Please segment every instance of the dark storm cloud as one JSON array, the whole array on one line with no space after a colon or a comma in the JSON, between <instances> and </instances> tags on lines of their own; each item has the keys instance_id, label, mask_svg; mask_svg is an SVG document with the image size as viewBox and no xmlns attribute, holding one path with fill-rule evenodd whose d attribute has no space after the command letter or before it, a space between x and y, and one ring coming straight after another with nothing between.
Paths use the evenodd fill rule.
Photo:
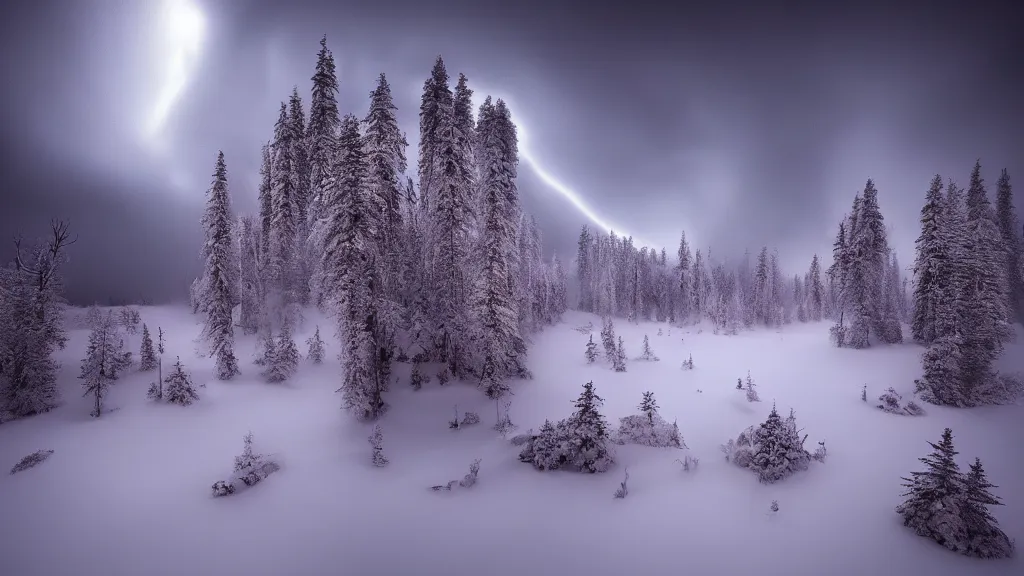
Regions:
<instances>
[{"instance_id":1,"label":"dark storm cloud","mask_svg":"<svg viewBox=\"0 0 1024 576\"><path fill-rule=\"evenodd\" d=\"M539 2L490 3L477 1L253 2L206 0L207 36L197 70L170 119L162 153L150 152L137 136L154 85L146 63L159 56L145 49L154 3L33 3L35 14L5 19L2 64L11 89L4 97L4 142L31 142L39 153L22 165L24 177L43 182L36 173L50 171L45 186L54 199L75 196L131 199L138 230L169 222L166 239L143 234L130 243L137 251L122 258L101 257L120 264L110 280L91 277L83 267L75 281L152 289L141 281L165 265L144 255L173 242L196 244L194 223L217 149L226 151L236 207L253 210L260 144L270 137L279 102L297 85L306 101L319 37L326 32L338 63L341 111L363 115L377 74L388 74L410 142L410 170L414 173L419 91L436 54L442 53L453 77L465 71L474 90L507 97L526 133L525 145L550 173L577 191L595 212L618 229L674 250L680 229L722 257L765 244L778 247L790 265L803 267L813 251L827 252L837 222L867 178L874 178L904 266L910 263L917 211L929 179L936 171L964 182L975 158L981 157L990 183L1003 165L1024 179L1020 79L1014 58L1024 52L1010 3L930 3L896 9L840 8L834 3L787 3L784 11L765 3L715 2L696 8L663 3ZM536 214L549 245L569 260L583 216L522 164L520 186L527 209ZM8 212L22 214L28 192L5 184ZM183 280L160 285L187 286L189 266L182 266Z\"/></svg>"}]
</instances>

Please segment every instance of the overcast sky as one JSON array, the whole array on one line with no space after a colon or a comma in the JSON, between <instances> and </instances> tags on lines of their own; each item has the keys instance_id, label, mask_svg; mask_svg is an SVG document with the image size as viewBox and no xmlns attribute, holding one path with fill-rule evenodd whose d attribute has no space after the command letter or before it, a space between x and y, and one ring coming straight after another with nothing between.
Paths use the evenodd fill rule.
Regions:
<instances>
[{"instance_id":1,"label":"overcast sky","mask_svg":"<svg viewBox=\"0 0 1024 576\"><path fill-rule=\"evenodd\" d=\"M270 139L279 104L296 84L307 102L319 39L325 32L338 64L341 111L364 115L377 74L387 73L408 139L413 170L419 95L435 57L442 53L452 77L464 71L476 93L505 97L524 136L523 148L542 169L573 190L601 221L674 254L680 231L722 258L767 245L778 248L791 272L803 271L814 252L828 254L838 221L869 176L875 180L902 264L911 265L918 210L930 177L937 172L964 182L978 157L991 184L1005 166L1024 189L1024 121L1020 59L1024 45L1012 2L933 2L874 9L839 9L844 2L787 2L785 11L768 2L630 2L530 0L503 2L447 0L297 1L191 0L206 19L202 41L187 70L187 82L159 131L148 131L161 91L165 91L175 44L168 36L164 0L36 0L5 7L0 23L0 148L5 166L0 174L0 237L38 234L52 215L68 218L79 236L68 271L69 294L77 302L127 298L182 299L198 268L199 216L217 150L224 149L237 211L253 211L261 143ZM589 219L523 161L519 184L525 207L539 219L548 249L571 259L578 230ZM9 256L10 242L2 241L0 257Z\"/></svg>"}]
</instances>

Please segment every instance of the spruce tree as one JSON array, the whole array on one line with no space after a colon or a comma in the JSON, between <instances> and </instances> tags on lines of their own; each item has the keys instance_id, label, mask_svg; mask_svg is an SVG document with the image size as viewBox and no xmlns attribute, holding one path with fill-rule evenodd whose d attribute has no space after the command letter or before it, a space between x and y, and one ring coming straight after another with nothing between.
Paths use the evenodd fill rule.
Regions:
<instances>
[{"instance_id":1,"label":"spruce tree","mask_svg":"<svg viewBox=\"0 0 1024 576\"><path fill-rule=\"evenodd\" d=\"M594 290L594 263L592 259L592 254L594 241L587 225L583 225L578 241L576 262L577 266L576 274L579 284L579 298L578 309L585 312L594 312L595 297Z\"/></svg>"},{"instance_id":2,"label":"spruce tree","mask_svg":"<svg viewBox=\"0 0 1024 576\"><path fill-rule=\"evenodd\" d=\"M649 337L645 334L644 338L643 343L642 353L640 357L642 360L653 361L658 361L659 359L650 348Z\"/></svg>"},{"instance_id":3,"label":"spruce tree","mask_svg":"<svg viewBox=\"0 0 1024 576\"><path fill-rule=\"evenodd\" d=\"M680 321L685 322L689 321L693 313L693 286L691 266L692 266L690 247L688 245L684 231L681 233L680 242L677 253L678 263L677 269L679 282L678 283L679 290L678 309L678 317Z\"/></svg>"},{"instance_id":4,"label":"spruce tree","mask_svg":"<svg viewBox=\"0 0 1024 576\"><path fill-rule=\"evenodd\" d=\"M615 351L613 363L613 367L616 372L626 372L626 354L622 337L619 335L618 341L618 345Z\"/></svg>"},{"instance_id":5,"label":"spruce tree","mask_svg":"<svg viewBox=\"0 0 1024 576\"><path fill-rule=\"evenodd\" d=\"M310 181L309 199L307 209L307 219L312 223L317 222L331 189L331 180L334 176L333 165L337 150L337 137L340 124L340 117L337 104L338 82L336 75L336 68L332 52L328 49L325 35L320 42L321 49L318 54L315 72L312 78L312 91L310 105L310 116L305 136L308 158Z\"/></svg>"},{"instance_id":6,"label":"spruce tree","mask_svg":"<svg viewBox=\"0 0 1024 576\"><path fill-rule=\"evenodd\" d=\"M429 212L434 202L434 196L440 185L440 166L441 150L445 137L446 125L452 124L454 109L453 95L449 85L449 77L440 54L436 60L430 76L424 84L419 116L419 153L418 170L419 182L418 186L420 202L425 211Z\"/></svg>"},{"instance_id":7,"label":"spruce tree","mask_svg":"<svg viewBox=\"0 0 1024 576\"><path fill-rule=\"evenodd\" d=\"M508 377L525 373L526 344L520 332L518 303L513 292L513 270L517 260L516 245L520 210L515 178L518 159L516 131L508 110L503 101L498 100L491 113L480 119L480 124L486 126L487 141L481 143L481 155L485 157L487 170L483 177L485 217L483 232L483 257L481 273L478 278L475 300L475 315L482 331L483 383L488 397L498 398L509 390L505 381Z\"/></svg>"},{"instance_id":8,"label":"spruce tree","mask_svg":"<svg viewBox=\"0 0 1024 576\"><path fill-rule=\"evenodd\" d=\"M273 160L272 187L272 215L268 261L269 310L274 323L280 326L292 326L294 322L295 306L298 302L298 278L301 271L297 258L296 241L298 236L295 179L293 175L295 164L293 155L296 136L292 131L286 104L282 101L271 148Z\"/></svg>"},{"instance_id":9,"label":"spruce tree","mask_svg":"<svg viewBox=\"0 0 1024 576\"><path fill-rule=\"evenodd\" d=\"M119 340L113 312L109 311L98 317L92 326L88 341L86 356L82 361L79 378L83 380L86 395L92 395L94 399L94 408L91 414L94 418L101 416L103 408L103 399L116 376L121 356L119 349Z\"/></svg>"},{"instance_id":10,"label":"spruce tree","mask_svg":"<svg viewBox=\"0 0 1024 576\"><path fill-rule=\"evenodd\" d=\"M923 472L912 472L910 478L903 478L906 500L895 509L903 519L904 525L913 528L917 534L934 539L951 550L962 551L967 538L966 527L961 517L964 500L964 482L955 458L958 453L953 446L951 429L945 428L939 444L929 443L935 451L919 460L927 466Z\"/></svg>"},{"instance_id":11,"label":"spruce tree","mask_svg":"<svg viewBox=\"0 0 1024 576\"><path fill-rule=\"evenodd\" d=\"M754 433L754 444L757 448L750 465L757 472L759 481L763 483L773 483L785 477L786 454L787 448L784 441L784 425L774 405L767 419Z\"/></svg>"},{"instance_id":12,"label":"spruce tree","mask_svg":"<svg viewBox=\"0 0 1024 576\"><path fill-rule=\"evenodd\" d=\"M146 324L143 324L142 339L140 354L140 371L149 371L157 368L157 362L152 339Z\"/></svg>"},{"instance_id":13,"label":"spruce tree","mask_svg":"<svg viewBox=\"0 0 1024 576\"><path fill-rule=\"evenodd\" d=\"M254 334L258 332L260 324L263 319L263 308L265 301L265 297L263 289L263 254L260 249L260 230L256 221L252 216L244 216L238 219L238 233L237 244L239 248L239 322L245 334Z\"/></svg>"},{"instance_id":14,"label":"spruce tree","mask_svg":"<svg viewBox=\"0 0 1024 576\"><path fill-rule=\"evenodd\" d=\"M259 220L259 255L264 258L269 254L270 246L270 237L273 215L273 202L272 198L273 188L273 180L272 159L270 144L264 144L261 151L262 157L260 172L260 182L258 190Z\"/></svg>"},{"instance_id":15,"label":"spruce tree","mask_svg":"<svg viewBox=\"0 0 1024 576\"><path fill-rule=\"evenodd\" d=\"M382 280L385 292L389 298L397 300L400 286L403 220L402 201L403 191L400 179L407 166L405 150L408 145L405 136L399 129L390 87L384 74L380 74L376 88L371 94L370 109L364 121L366 126L364 144L368 168L367 185L376 210L382 214L379 235L379 250Z\"/></svg>"},{"instance_id":16,"label":"spruce tree","mask_svg":"<svg viewBox=\"0 0 1024 576\"><path fill-rule=\"evenodd\" d=\"M388 458L383 453L383 436L381 427L379 424L375 424L373 428L372 433L368 440L372 448L372 456L371 461L374 467L385 467L389 462Z\"/></svg>"},{"instance_id":17,"label":"spruce tree","mask_svg":"<svg viewBox=\"0 0 1024 576\"><path fill-rule=\"evenodd\" d=\"M987 508L991 506L1002 505L1001 501L988 490L996 487L988 481L980 459L976 458L970 468L965 480L965 492L962 513L969 541L966 552L967 555L985 558L1000 558L1013 556L1014 544L998 526L998 522Z\"/></svg>"},{"instance_id":18,"label":"spruce tree","mask_svg":"<svg viewBox=\"0 0 1024 576\"><path fill-rule=\"evenodd\" d=\"M294 296L299 305L309 304L310 292L310 284L304 280L311 275L313 268L310 255L306 249L306 242L311 230L311 223L309 219L309 208L311 192L311 166L309 160L309 148L306 136L307 129L302 101L296 86L289 100L288 124L291 134L291 152L292 207L294 214L295 237L293 246L295 263L293 265L295 277L293 281Z\"/></svg>"},{"instance_id":19,"label":"spruce tree","mask_svg":"<svg viewBox=\"0 0 1024 576\"><path fill-rule=\"evenodd\" d=\"M585 357L590 364L594 363L597 357L597 345L593 340L592 333L589 338L588 342L586 346Z\"/></svg>"},{"instance_id":20,"label":"spruce tree","mask_svg":"<svg viewBox=\"0 0 1024 576\"><path fill-rule=\"evenodd\" d=\"M191 378L191 377L185 370L181 362L179 357L176 361L171 372L164 381L166 385L163 392L163 397L167 402L184 406L188 406L200 399Z\"/></svg>"},{"instance_id":21,"label":"spruce tree","mask_svg":"<svg viewBox=\"0 0 1024 576\"><path fill-rule=\"evenodd\" d=\"M638 407L639 410L648 417L649 423L653 426L654 422L654 418L658 413L659 408L652 392L648 391L643 393L643 398L641 403Z\"/></svg>"},{"instance_id":22,"label":"spruce tree","mask_svg":"<svg viewBox=\"0 0 1024 576\"><path fill-rule=\"evenodd\" d=\"M209 344L211 354L216 357L218 379L229 380L240 372L233 350L234 339L233 302L237 290L238 274L238 257L231 228L233 223L227 180L227 173L223 153L219 152L202 222L206 232L206 241L203 249L205 289L200 296L200 309L206 317L201 337Z\"/></svg>"},{"instance_id":23,"label":"spruce tree","mask_svg":"<svg viewBox=\"0 0 1024 576\"><path fill-rule=\"evenodd\" d=\"M808 319L816 322L821 320L823 315L824 293L824 288L821 278L820 262L816 253L812 259L808 275L808 284L806 288L807 293L808 311Z\"/></svg>"},{"instance_id":24,"label":"spruce tree","mask_svg":"<svg viewBox=\"0 0 1024 576\"><path fill-rule=\"evenodd\" d=\"M269 355L267 366L263 373L268 382L283 382L289 379L297 370L300 358L299 353L289 328L285 327L281 329Z\"/></svg>"},{"instance_id":25,"label":"spruce tree","mask_svg":"<svg viewBox=\"0 0 1024 576\"><path fill-rule=\"evenodd\" d=\"M308 349L307 358L315 364L321 364L323 361L325 352L324 347L324 343L320 336L319 327L317 325L314 335L307 339L307 343Z\"/></svg>"},{"instance_id":26,"label":"spruce tree","mask_svg":"<svg viewBox=\"0 0 1024 576\"><path fill-rule=\"evenodd\" d=\"M596 394L592 382L588 382L574 405L576 410L567 422L570 433L568 440L572 456L571 464L584 471L592 473L605 471L614 463L613 455L607 445L609 439L608 426L604 416L599 412L604 400Z\"/></svg>"},{"instance_id":27,"label":"spruce tree","mask_svg":"<svg viewBox=\"0 0 1024 576\"><path fill-rule=\"evenodd\" d=\"M943 189L943 181L939 174L932 179L920 217L921 232L916 242L917 254L914 270L915 275L914 312L911 329L914 340L927 345L936 339L936 320L937 308L941 306L940 283L945 273L944 269L949 253L942 230L942 218L944 210Z\"/></svg>"},{"instance_id":28,"label":"spruce tree","mask_svg":"<svg viewBox=\"0 0 1024 576\"><path fill-rule=\"evenodd\" d=\"M1005 264L1005 275L1008 280L1008 286L1010 311L1014 319L1018 322L1024 324L1024 267L1024 240L1021 233L1021 224L1013 204L1013 194L1008 171L1004 168L997 183L996 202L996 215L1004 250L1006 255Z\"/></svg>"},{"instance_id":29,"label":"spruce tree","mask_svg":"<svg viewBox=\"0 0 1024 576\"><path fill-rule=\"evenodd\" d=\"M968 249L970 255L968 264L973 282L968 288L972 305L969 309L977 312L978 347L980 355L987 358L979 358L979 362L991 361L998 357L1003 345L1012 336L1012 329L1009 324L1008 295L1008 286L1005 267L1006 255L995 214L989 201L979 161L974 166L966 196Z\"/></svg>"}]
</instances>

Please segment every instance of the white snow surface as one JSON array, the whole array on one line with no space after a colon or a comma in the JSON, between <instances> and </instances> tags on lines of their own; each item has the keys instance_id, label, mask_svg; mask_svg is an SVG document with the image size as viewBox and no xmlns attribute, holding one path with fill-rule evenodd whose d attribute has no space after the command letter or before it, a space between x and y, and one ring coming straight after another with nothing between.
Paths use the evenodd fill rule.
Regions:
<instances>
[{"instance_id":1,"label":"white snow surface","mask_svg":"<svg viewBox=\"0 0 1024 576\"><path fill-rule=\"evenodd\" d=\"M605 575L681 573L707 575L805 575L928 574L932 576L1023 574L1021 560L980 560L959 556L903 527L893 508L900 502L901 482L947 426L953 429L962 468L979 455L1005 505L993 510L1006 534L1024 540L1024 406L963 409L929 407L926 417L908 418L877 411L873 400L890 385L909 399L924 349L912 343L855 350L831 348L825 322L720 336L691 327L657 337L658 324L614 323L629 352L638 353L645 333L663 362L628 362L628 372L617 373L602 359L590 366L583 357L587 338L574 327L601 319L575 311L534 338L528 363L535 379L513 383L512 419L522 431L568 416L584 382L593 380L612 429L622 416L637 413L642 391L653 390L665 420L676 420L699 469L685 474L675 461L684 451L631 445L615 446L618 463L608 474L540 472L517 460L519 449L493 431L496 408L474 385L455 383L440 388L435 380L418 392L408 387L410 364L397 364L389 411L381 422L388 467L373 468L367 437L373 425L358 423L340 409L340 376L332 322L310 312L295 341L302 344L319 323L328 348L324 365L304 362L288 384L265 384L251 361L255 338L238 336L235 349L244 374L226 383L214 379L214 359L197 357L198 320L183 307L143 307L142 315L155 339L157 325L166 333L165 376L178 354L196 382L201 399L191 407L155 404L145 398L155 372L130 372L114 385L106 406L117 409L94 420L77 376L88 333L72 319L69 347L60 353L63 405L48 414L0 425L0 465L8 467L39 448L56 450L46 464L15 475L0 475L0 570L5 576L400 575ZM829 459L774 485L760 485L753 473L726 462L718 446L766 417L774 401L783 417L793 408L811 451L825 439ZM211 496L211 484L227 476L249 430L257 452L276 454L283 468L249 490L219 499ZM432 493L428 487L463 478L474 458L482 459L478 483L471 488ZM482 425L449 430L454 406L481 414ZM734 384L750 370L763 402L750 404ZM627 465L630 476L628 498L612 499ZM1003 362L1024 363L1022 344L1011 344ZM692 352L696 368L685 372L678 367ZM140 335L126 343L137 352ZM859 399L865 383L870 403Z\"/></svg>"}]
</instances>

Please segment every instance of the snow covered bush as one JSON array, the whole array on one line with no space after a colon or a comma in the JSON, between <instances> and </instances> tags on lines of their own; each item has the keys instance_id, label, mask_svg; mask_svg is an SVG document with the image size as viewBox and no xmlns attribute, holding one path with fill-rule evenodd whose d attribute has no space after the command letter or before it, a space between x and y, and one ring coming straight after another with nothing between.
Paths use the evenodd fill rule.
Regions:
<instances>
[{"instance_id":1,"label":"snow covered bush","mask_svg":"<svg viewBox=\"0 0 1024 576\"><path fill-rule=\"evenodd\" d=\"M297 370L300 358L298 350L289 330L283 328L279 333L277 341L268 349L267 362L263 375L268 382L276 383L283 382L290 378Z\"/></svg>"},{"instance_id":2,"label":"snow covered bush","mask_svg":"<svg viewBox=\"0 0 1024 576\"><path fill-rule=\"evenodd\" d=\"M613 442L620 445L628 443L654 447L664 447L687 448L681 436L677 423L668 424L657 412L658 408L652 392L644 392L643 400L639 407L641 414L627 416L620 419L620 426L612 437Z\"/></svg>"},{"instance_id":3,"label":"snow covered bush","mask_svg":"<svg viewBox=\"0 0 1024 576\"><path fill-rule=\"evenodd\" d=\"M597 357L597 347L593 340L592 335L590 335L588 342L586 346L585 355L587 362L592 364L596 361Z\"/></svg>"},{"instance_id":4,"label":"snow covered bush","mask_svg":"<svg viewBox=\"0 0 1024 576\"><path fill-rule=\"evenodd\" d=\"M459 486L465 488L469 488L476 484L480 467L481 459L476 459L470 464L469 471L459 483Z\"/></svg>"},{"instance_id":5,"label":"snow covered bush","mask_svg":"<svg viewBox=\"0 0 1024 576\"><path fill-rule=\"evenodd\" d=\"M319 327L317 326L313 335L306 341L308 348L307 358L315 364L322 364L325 354L324 343L320 336Z\"/></svg>"},{"instance_id":6,"label":"snow covered bush","mask_svg":"<svg viewBox=\"0 0 1024 576\"><path fill-rule=\"evenodd\" d=\"M1001 558L1013 556L1014 544L1000 528L988 509L992 505L1001 505L1000 500L988 491L995 486L988 482L980 459L976 459L966 476L961 473L955 457L958 453L953 446L951 429L946 428L938 445L930 442L933 452L919 460L927 466L925 471L911 473L911 478L903 478L906 500L895 509L903 519L904 525L913 529L918 535L932 539L949 549L970 556L985 558Z\"/></svg>"},{"instance_id":7,"label":"snow covered bush","mask_svg":"<svg viewBox=\"0 0 1024 576\"><path fill-rule=\"evenodd\" d=\"M762 483L772 483L781 480L798 471L806 470L812 457L802 446L807 437L800 438L793 412L783 421L774 406L767 420L758 427L751 427L740 434L736 440L730 440L722 448L727 460L741 467L749 468L755 472Z\"/></svg>"},{"instance_id":8,"label":"snow covered bush","mask_svg":"<svg viewBox=\"0 0 1024 576\"><path fill-rule=\"evenodd\" d=\"M758 394L756 390L756 385L751 376L748 370L748 375L746 379L745 387L746 393L746 398L748 402L759 402L761 401Z\"/></svg>"},{"instance_id":9,"label":"snow covered bush","mask_svg":"<svg viewBox=\"0 0 1024 576\"><path fill-rule=\"evenodd\" d=\"M81 363L80 377L86 390L85 395L93 395L94 405L91 416L100 417L103 410L103 401L118 371L123 365L123 356L118 342L117 331L112 311L100 316L97 308L93 308L97 316L90 322L91 326L86 354Z\"/></svg>"},{"instance_id":10,"label":"snow covered bush","mask_svg":"<svg viewBox=\"0 0 1024 576\"><path fill-rule=\"evenodd\" d=\"M473 412L465 412L462 419L460 423L460 428L471 425L478 424L480 421L480 417L477 413Z\"/></svg>"},{"instance_id":11,"label":"snow covered bush","mask_svg":"<svg viewBox=\"0 0 1024 576\"><path fill-rule=\"evenodd\" d=\"M120 322L126 333L134 335L138 332L138 328L141 321L141 317L137 308L124 306L120 308Z\"/></svg>"},{"instance_id":12,"label":"snow covered bush","mask_svg":"<svg viewBox=\"0 0 1024 576\"><path fill-rule=\"evenodd\" d=\"M445 366L437 373L437 378L439 385L444 386L449 382L451 378L451 374L447 366Z\"/></svg>"},{"instance_id":13,"label":"snow covered bush","mask_svg":"<svg viewBox=\"0 0 1024 576\"><path fill-rule=\"evenodd\" d=\"M410 384L415 391L421 389L424 384L429 382L429 376L425 376L422 372L421 367L421 362L417 361L413 361L413 365L410 378Z\"/></svg>"},{"instance_id":14,"label":"snow covered bush","mask_svg":"<svg viewBox=\"0 0 1024 576\"><path fill-rule=\"evenodd\" d=\"M641 355L636 360L647 361L658 361L660 360L654 353L650 347L649 339L647 335L645 335L643 340L642 351Z\"/></svg>"},{"instance_id":15,"label":"snow covered bush","mask_svg":"<svg viewBox=\"0 0 1024 576\"><path fill-rule=\"evenodd\" d=\"M816 461L823 463L827 457L827 451L824 441L818 441L818 447L812 455L812 458Z\"/></svg>"},{"instance_id":16,"label":"snow covered bush","mask_svg":"<svg viewBox=\"0 0 1024 576\"><path fill-rule=\"evenodd\" d=\"M575 327L574 330L582 334L591 334L594 327L592 322L586 323L588 324Z\"/></svg>"},{"instance_id":17,"label":"snow covered bush","mask_svg":"<svg viewBox=\"0 0 1024 576\"><path fill-rule=\"evenodd\" d=\"M829 332L830 340L834 346L841 348L845 346L847 338L847 327L837 323L830 327Z\"/></svg>"},{"instance_id":18,"label":"snow covered bush","mask_svg":"<svg viewBox=\"0 0 1024 576\"><path fill-rule=\"evenodd\" d=\"M902 396L895 391L891 386L887 391L880 395L877 407L885 412L893 414L918 416L924 414L924 410L921 407L911 400L901 405L902 400Z\"/></svg>"},{"instance_id":19,"label":"snow covered bush","mask_svg":"<svg viewBox=\"0 0 1024 576\"><path fill-rule=\"evenodd\" d=\"M547 420L538 433L529 436L519 456L519 460L531 464L539 470L569 469L592 473L607 471L614 462L614 453L609 444L609 436L605 417L598 412L604 401L594 392L593 382L587 382L575 405L577 410L567 419L554 423Z\"/></svg>"},{"instance_id":20,"label":"snow covered bush","mask_svg":"<svg viewBox=\"0 0 1024 576\"><path fill-rule=\"evenodd\" d=\"M213 483L212 490L214 496L224 496L232 494L245 487L250 487L258 483L274 472L280 469L279 465L273 460L261 454L254 452L252 445L252 433L248 432L244 438L244 446L243 453L235 457L233 472L229 480Z\"/></svg>"},{"instance_id":21,"label":"snow covered bush","mask_svg":"<svg viewBox=\"0 0 1024 576\"><path fill-rule=\"evenodd\" d=\"M687 360L682 363L682 369L687 370L693 370L694 368L694 364L692 356L692 354L690 354Z\"/></svg>"},{"instance_id":22,"label":"snow covered bush","mask_svg":"<svg viewBox=\"0 0 1024 576\"><path fill-rule=\"evenodd\" d=\"M619 499L624 499L628 494L628 489L627 485L629 476L627 467L624 471L624 478L619 487L614 494L614 498Z\"/></svg>"},{"instance_id":23,"label":"snow covered bush","mask_svg":"<svg viewBox=\"0 0 1024 576\"><path fill-rule=\"evenodd\" d=\"M511 421L510 412L511 400L506 400L500 405L499 409L497 422L494 428L503 438L510 432L516 429L518 427ZM501 402L501 398L495 401L497 402Z\"/></svg>"},{"instance_id":24,"label":"snow covered bush","mask_svg":"<svg viewBox=\"0 0 1024 576\"><path fill-rule=\"evenodd\" d=\"M171 372L164 381L166 385L163 391L163 397L167 402L184 406L188 406L200 399L189 374L185 370L181 362L179 357L173 367Z\"/></svg>"},{"instance_id":25,"label":"snow covered bush","mask_svg":"<svg viewBox=\"0 0 1024 576\"><path fill-rule=\"evenodd\" d=\"M383 455L383 436L381 427L379 424L375 424L373 428L371 436L369 436L368 441L372 448L372 464L376 467L381 467L386 466L389 462L388 458Z\"/></svg>"},{"instance_id":26,"label":"snow covered bush","mask_svg":"<svg viewBox=\"0 0 1024 576\"><path fill-rule=\"evenodd\" d=\"M683 460L678 459L674 460L681 465L683 471L686 472L695 471L699 463L699 459L691 456L692 455L685 455Z\"/></svg>"},{"instance_id":27,"label":"snow covered bush","mask_svg":"<svg viewBox=\"0 0 1024 576\"><path fill-rule=\"evenodd\" d=\"M39 450L26 456L21 460L11 469L10 474L12 475L36 466L49 458L53 454L54 450Z\"/></svg>"}]
</instances>

